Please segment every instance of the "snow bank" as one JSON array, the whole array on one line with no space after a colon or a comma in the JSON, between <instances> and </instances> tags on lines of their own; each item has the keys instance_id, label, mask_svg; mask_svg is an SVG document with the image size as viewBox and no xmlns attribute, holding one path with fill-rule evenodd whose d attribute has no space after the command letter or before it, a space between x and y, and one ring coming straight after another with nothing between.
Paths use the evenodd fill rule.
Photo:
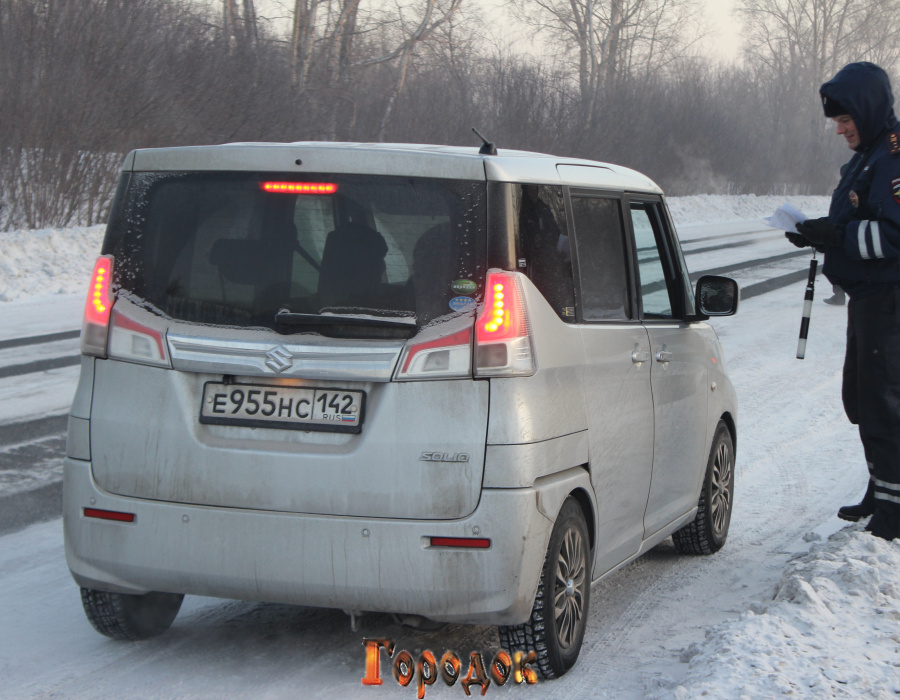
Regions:
<instances>
[{"instance_id":1,"label":"snow bank","mask_svg":"<svg viewBox=\"0 0 900 700\"><path fill-rule=\"evenodd\" d=\"M105 225L86 227L0 232L0 301L11 301L23 298L53 294L85 293L102 242Z\"/></svg>"},{"instance_id":2,"label":"snow bank","mask_svg":"<svg viewBox=\"0 0 900 700\"><path fill-rule=\"evenodd\" d=\"M827 214L830 197L816 196L758 196L750 194L733 196L721 195L699 195L667 198L667 202L674 221L676 225L721 222L734 220L761 219L771 216L778 207L787 202L810 216L818 216Z\"/></svg>"},{"instance_id":3,"label":"snow bank","mask_svg":"<svg viewBox=\"0 0 900 700\"><path fill-rule=\"evenodd\" d=\"M834 533L827 542L813 544L809 552L788 563L770 605L744 612L739 619L720 624L709 631L704 642L685 651L682 660L690 659L689 671L678 687L657 697L681 700L700 696L749 699L783 696L810 698L886 698L900 695L900 580L900 543L884 541L865 532L859 524Z\"/></svg>"}]
</instances>

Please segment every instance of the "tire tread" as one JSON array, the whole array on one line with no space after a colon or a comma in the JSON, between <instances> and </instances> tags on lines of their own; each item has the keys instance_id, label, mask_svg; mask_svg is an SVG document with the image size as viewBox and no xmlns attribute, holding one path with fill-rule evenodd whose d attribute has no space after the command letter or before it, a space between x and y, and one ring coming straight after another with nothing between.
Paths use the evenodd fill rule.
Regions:
<instances>
[{"instance_id":1,"label":"tire tread","mask_svg":"<svg viewBox=\"0 0 900 700\"><path fill-rule=\"evenodd\" d=\"M156 636L167 630L176 617L184 595L152 592L141 596L101 591L81 587L82 604L87 618L97 632L112 639L127 641L137 641Z\"/></svg>"},{"instance_id":2,"label":"tire tread","mask_svg":"<svg viewBox=\"0 0 900 700\"><path fill-rule=\"evenodd\" d=\"M713 463L720 444L726 439L730 442L731 448L732 469L731 478L732 498L731 507L733 507L734 481L734 458L733 441L730 431L724 422L720 421L715 432L708 463L698 502L698 509L694 520L672 534L673 542L679 553L694 555L710 555L715 553L724 545L728 530L726 526L721 542L717 542L713 533L713 527L709 499L710 480L712 476Z\"/></svg>"},{"instance_id":3,"label":"tire tread","mask_svg":"<svg viewBox=\"0 0 900 700\"><path fill-rule=\"evenodd\" d=\"M554 679L564 674L569 669L564 669L560 672L554 666L551 656L551 651L547 641L548 637L547 622L545 618L545 611L549 598L545 585L546 574L548 567L547 559L550 553L548 548L542 568L542 574L529 619L522 624L510 626L500 626L498 630L501 647L512 654L516 651L528 652L533 650L536 654L537 669L541 677L546 680ZM556 522L572 515L567 510L576 512L586 529L581 508L577 501L571 497L564 503ZM587 591L590 591L590 568L588 565L588 574ZM585 606L585 625L589 606ZM552 619L549 624L553 624Z\"/></svg>"}]
</instances>

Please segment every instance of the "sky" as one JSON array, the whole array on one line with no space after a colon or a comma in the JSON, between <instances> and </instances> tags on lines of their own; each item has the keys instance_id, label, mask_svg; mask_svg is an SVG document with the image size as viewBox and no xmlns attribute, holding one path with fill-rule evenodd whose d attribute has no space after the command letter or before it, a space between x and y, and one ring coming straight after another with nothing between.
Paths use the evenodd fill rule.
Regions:
<instances>
[{"instance_id":1,"label":"sky","mask_svg":"<svg viewBox=\"0 0 900 700\"><path fill-rule=\"evenodd\" d=\"M716 34L706 42L710 54L717 58L730 62L737 58L739 52L740 34L736 19L731 16L737 0L703 0L706 15L711 27Z\"/></svg>"},{"instance_id":2,"label":"sky","mask_svg":"<svg viewBox=\"0 0 900 700\"><path fill-rule=\"evenodd\" d=\"M731 14L738 0L701 0L704 7L706 18L710 26L711 34L704 42L704 49L710 56L728 62L735 60L739 52L740 37L736 22ZM260 15L277 16L285 16L284 8L292 5L291 0L256 0L255 5ZM501 7L505 0L468 0L468 2L486 7ZM221 7L221 0L196 0L217 7Z\"/></svg>"}]
</instances>

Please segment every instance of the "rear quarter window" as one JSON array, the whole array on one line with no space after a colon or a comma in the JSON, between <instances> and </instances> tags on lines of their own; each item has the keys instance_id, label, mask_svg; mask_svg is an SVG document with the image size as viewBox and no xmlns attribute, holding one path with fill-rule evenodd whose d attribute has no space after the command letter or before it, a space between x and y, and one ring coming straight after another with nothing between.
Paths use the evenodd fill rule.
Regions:
<instances>
[{"instance_id":1,"label":"rear quarter window","mask_svg":"<svg viewBox=\"0 0 900 700\"><path fill-rule=\"evenodd\" d=\"M514 202L518 212L517 216L519 257L525 260L525 272L560 318L567 322L575 322L575 304L572 261L563 190L561 186L535 185L513 185Z\"/></svg>"}]
</instances>

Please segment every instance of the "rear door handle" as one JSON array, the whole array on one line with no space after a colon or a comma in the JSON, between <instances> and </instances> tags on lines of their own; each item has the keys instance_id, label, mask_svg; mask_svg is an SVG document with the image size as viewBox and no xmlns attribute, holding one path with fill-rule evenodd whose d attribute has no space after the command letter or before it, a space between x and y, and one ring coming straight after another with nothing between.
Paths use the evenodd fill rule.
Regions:
<instances>
[{"instance_id":1,"label":"rear door handle","mask_svg":"<svg viewBox=\"0 0 900 700\"><path fill-rule=\"evenodd\" d=\"M646 351L637 349L632 352L632 362L638 364L650 361L650 353Z\"/></svg>"}]
</instances>

